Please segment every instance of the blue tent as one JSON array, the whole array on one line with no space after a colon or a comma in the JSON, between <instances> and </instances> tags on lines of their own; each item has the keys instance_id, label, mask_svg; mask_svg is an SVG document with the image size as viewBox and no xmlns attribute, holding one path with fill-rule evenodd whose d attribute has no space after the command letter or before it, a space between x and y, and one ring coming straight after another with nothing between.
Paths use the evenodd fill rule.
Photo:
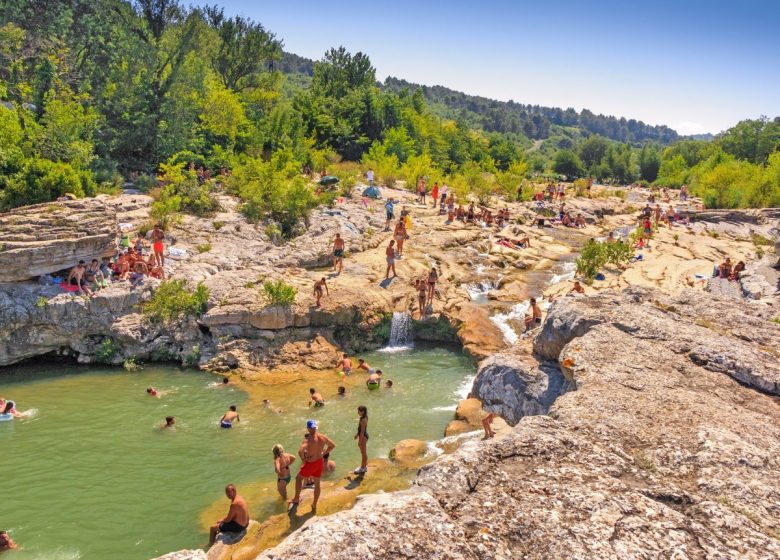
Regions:
<instances>
[{"instance_id":1,"label":"blue tent","mask_svg":"<svg viewBox=\"0 0 780 560\"><path fill-rule=\"evenodd\" d=\"M379 189L375 186L370 186L363 191L362 195L370 198L377 199L381 198L381 193Z\"/></svg>"}]
</instances>

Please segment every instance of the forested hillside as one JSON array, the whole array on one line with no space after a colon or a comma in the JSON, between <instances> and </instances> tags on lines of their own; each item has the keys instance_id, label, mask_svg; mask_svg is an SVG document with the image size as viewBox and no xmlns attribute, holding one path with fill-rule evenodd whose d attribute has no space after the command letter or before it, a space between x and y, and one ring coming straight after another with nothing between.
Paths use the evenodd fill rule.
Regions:
<instances>
[{"instance_id":1,"label":"forested hillside","mask_svg":"<svg viewBox=\"0 0 780 560\"><path fill-rule=\"evenodd\" d=\"M310 209L333 195L316 195L300 172L307 168L340 176L344 195L370 165L387 185L402 179L412 185L420 177L447 182L462 198L472 194L485 201L493 192L516 197L519 185L544 175L572 179L584 176L624 184L640 180L668 187L688 183L712 206L780 204L780 120L746 120L713 141L678 140L671 129L591 113L497 102L440 88L422 88L392 78L380 85L368 56L333 47L317 62L283 52L282 39L255 20L228 16L218 7L192 8L173 0L10 0L0 4L0 210L51 200L67 193L77 197L117 191L127 178L155 197L155 216L164 221L184 211L206 216L218 207L212 193L218 183L243 200L244 214L291 235ZM520 196L529 197L534 187L527 184Z\"/></svg>"}]
</instances>

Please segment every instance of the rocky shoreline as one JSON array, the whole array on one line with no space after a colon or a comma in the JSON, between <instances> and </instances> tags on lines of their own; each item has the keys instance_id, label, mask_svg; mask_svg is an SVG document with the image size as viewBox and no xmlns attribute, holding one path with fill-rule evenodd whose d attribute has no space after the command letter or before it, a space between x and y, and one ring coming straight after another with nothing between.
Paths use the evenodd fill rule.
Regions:
<instances>
[{"instance_id":1,"label":"rocky shoreline","mask_svg":"<svg viewBox=\"0 0 780 560\"><path fill-rule=\"evenodd\" d=\"M361 496L353 509L308 520L276 547L265 550L298 526L263 524L248 542L217 547L207 558L597 558L764 558L780 555L779 401L780 281L771 256L760 257L754 234L770 238L779 232L775 215L734 213L656 234L653 249L627 268L605 270L605 280L572 297L568 275L556 276L555 266L570 259L585 240L634 224L635 206L618 198L574 199L567 203L588 218L585 230L507 226L501 234L476 227L449 226L431 209L415 205L410 193L387 190L415 213L410 245L398 267L401 280L384 285L384 213L380 203L354 199L316 212L306 233L289 244L277 247L260 228L246 222L228 196L220 200L223 211L209 220L187 217L169 235L178 255L170 259L169 276L207 284L211 295L205 315L163 327L147 322L139 308L157 286L153 279L136 291L117 283L88 300L19 278L40 271L47 245L36 245L29 270L15 271L14 282L0 284L0 367L40 356L65 356L83 363L98 362L100 347L109 339L114 352L109 362L170 360L237 377L249 384L284 372L311 376L331 368L339 351L358 352L385 344L392 312L417 312L412 280L436 264L443 282L426 319L413 321L416 339L459 343L480 366L472 391L474 398L461 403L447 436L478 428L483 408L509 422L493 441L471 439L421 468L410 490ZM31 226L26 232L9 216L19 240L55 214L63 213L53 263L68 255L68 234L82 251L86 240L105 253L105 239L68 224L68 210L84 214L84 203L111 209L123 230L132 233L148 221L149 199L141 194L115 197L25 208ZM511 310L530 295L555 297L540 331L532 338L506 335L521 332ZM706 284L712 264L726 256L752 262L742 283ZM292 307L269 306L258 294L263 279L282 279L298 288L298 297ZM328 276L330 242L337 231L346 239L347 258L342 276ZM421 466L419 443L404 442L393 462L413 469ZM495 244L499 236L516 237L529 234L532 246L519 253ZM314 308L310 285L327 275L332 295ZM529 224L536 214L532 204L512 203L509 208L519 222ZM162 558L204 558L202 551L181 551ZM483 300L474 299L472 286L486 286ZM273 526L279 535L269 540L261 534ZM31 250L19 243L13 251Z\"/></svg>"}]
</instances>

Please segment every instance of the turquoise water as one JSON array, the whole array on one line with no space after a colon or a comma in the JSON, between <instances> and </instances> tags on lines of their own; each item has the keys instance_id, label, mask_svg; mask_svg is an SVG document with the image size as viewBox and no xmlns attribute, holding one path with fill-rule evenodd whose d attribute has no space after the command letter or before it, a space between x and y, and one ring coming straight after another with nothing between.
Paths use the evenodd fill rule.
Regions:
<instances>
[{"instance_id":1,"label":"turquoise water","mask_svg":"<svg viewBox=\"0 0 780 560\"><path fill-rule=\"evenodd\" d=\"M0 468L4 471L0 485L0 529L7 529L24 550L14 553L14 559L147 559L176 549L203 546L206 540L199 523L199 515L216 500L224 499L223 485L275 481L270 448L278 442L295 454L305 429L305 419L315 417L321 421L321 430L336 441L337 476L359 466L359 451L352 437L357 423L356 406L367 405L369 412L369 457L384 457L395 442L404 438L439 439L474 371L458 350L432 349L364 355L372 366L382 368L394 382L394 388L368 392L363 374L355 374L343 381L334 373L323 373L314 379L252 389L252 397L238 387L214 387L215 376L169 366L148 366L137 374L115 369L56 366L7 369L0 374L0 396L16 400L19 410L35 409L31 418L0 423ZM267 499L249 505L253 518L262 519L285 508L270 492ZM242 420L233 430L221 430L216 423L231 403L237 405ZM313 385L322 392L328 404L315 412L307 407L308 387ZM158 429L167 414L177 416L175 431ZM258 404L266 397L285 412L277 415ZM144 389L151 384L164 393L160 400L147 396ZM348 388L346 398L336 397L336 388L341 382Z\"/></svg>"}]
</instances>

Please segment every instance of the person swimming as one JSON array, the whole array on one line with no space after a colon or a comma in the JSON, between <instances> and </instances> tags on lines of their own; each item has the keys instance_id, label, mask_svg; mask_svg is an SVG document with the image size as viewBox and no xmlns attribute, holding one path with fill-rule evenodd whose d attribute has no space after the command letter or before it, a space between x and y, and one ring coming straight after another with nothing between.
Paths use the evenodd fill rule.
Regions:
<instances>
[{"instance_id":1,"label":"person swimming","mask_svg":"<svg viewBox=\"0 0 780 560\"><path fill-rule=\"evenodd\" d=\"M385 381L385 387L389 389L393 387L393 381L389 379Z\"/></svg>"},{"instance_id":2,"label":"person swimming","mask_svg":"<svg viewBox=\"0 0 780 560\"><path fill-rule=\"evenodd\" d=\"M324 399L321 394L317 392L315 388L310 388L309 393L310 391L310 399L309 406L320 407L324 407L325 403Z\"/></svg>"},{"instance_id":3,"label":"person swimming","mask_svg":"<svg viewBox=\"0 0 780 560\"><path fill-rule=\"evenodd\" d=\"M339 386L338 389L338 396L344 398L342 397L346 397L346 388L343 386Z\"/></svg>"},{"instance_id":4,"label":"person swimming","mask_svg":"<svg viewBox=\"0 0 780 560\"><path fill-rule=\"evenodd\" d=\"M273 407L272 402L268 399L264 399L263 402L263 406L268 409L277 414L281 414L284 412L283 409Z\"/></svg>"},{"instance_id":5,"label":"person swimming","mask_svg":"<svg viewBox=\"0 0 780 560\"><path fill-rule=\"evenodd\" d=\"M175 417L173 416L167 416L165 419L165 424L161 425L162 430L163 429L168 428L173 428L175 424Z\"/></svg>"},{"instance_id":6,"label":"person swimming","mask_svg":"<svg viewBox=\"0 0 780 560\"><path fill-rule=\"evenodd\" d=\"M232 428L234 422L240 421L240 417L237 411L236 405L231 405L228 412L226 412L220 420L220 427L227 429Z\"/></svg>"},{"instance_id":7,"label":"person swimming","mask_svg":"<svg viewBox=\"0 0 780 560\"><path fill-rule=\"evenodd\" d=\"M150 386L146 390L147 394L151 396L156 398L160 398L160 396L158 392L155 388Z\"/></svg>"},{"instance_id":8,"label":"person swimming","mask_svg":"<svg viewBox=\"0 0 780 560\"><path fill-rule=\"evenodd\" d=\"M378 369L375 372L370 374L368 380L367 378L366 384L369 389L375 389L380 386L381 382L382 371Z\"/></svg>"}]
</instances>

